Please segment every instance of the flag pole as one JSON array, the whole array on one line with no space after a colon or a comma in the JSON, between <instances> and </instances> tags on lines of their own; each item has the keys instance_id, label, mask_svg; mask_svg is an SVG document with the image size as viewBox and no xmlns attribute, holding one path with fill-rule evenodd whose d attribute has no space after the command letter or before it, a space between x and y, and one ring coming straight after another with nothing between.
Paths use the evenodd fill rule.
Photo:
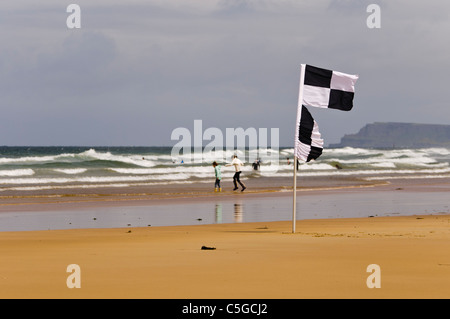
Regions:
<instances>
[{"instance_id":1,"label":"flag pole","mask_svg":"<svg viewBox=\"0 0 450 319\"><path fill-rule=\"evenodd\" d=\"M292 229L292 233L295 233L296 231L296 202L297 176L297 165L298 159L295 155L294 158L294 174L293 193L293 214Z\"/></svg>"},{"instance_id":2,"label":"flag pole","mask_svg":"<svg viewBox=\"0 0 450 319\"><path fill-rule=\"evenodd\" d=\"M302 106L303 96L303 87L305 74L305 70L306 64L301 64L300 74L299 95L298 102L297 117L295 137L295 146L299 140L299 128L301 117ZM293 213L292 228L292 232L295 233L296 231L296 201L297 179L297 171L298 157L294 155L294 168L293 199ZM295 149L293 154L296 154Z\"/></svg>"}]
</instances>

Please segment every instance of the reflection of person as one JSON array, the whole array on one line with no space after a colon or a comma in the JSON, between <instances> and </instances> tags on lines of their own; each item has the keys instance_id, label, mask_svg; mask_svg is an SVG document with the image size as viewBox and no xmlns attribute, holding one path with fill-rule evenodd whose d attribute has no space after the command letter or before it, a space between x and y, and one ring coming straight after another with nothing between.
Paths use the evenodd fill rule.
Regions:
<instances>
[{"instance_id":1,"label":"reflection of person","mask_svg":"<svg viewBox=\"0 0 450 319\"><path fill-rule=\"evenodd\" d=\"M215 192L219 191L220 193L222 190L222 189L220 185L221 178L221 165L214 161L212 165L213 165L215 172Z\"/></svg>"},{"instance_id":2,"label":"reflection of person","mask_svg":"<svg viewBox=\"0 0 450 319\"><path fill-rule=\"evenodd\" d=\"M217 205L216 203L215 211L216 223L222 223L222 205L223 204L219 203Z\"/></svg>"},{"instance_id":3,"label":"reflection of person","mask_svg":"<svg viewBox=\"0 0 450 319\"><path fill-rule=\"evenodd\" d=\"M235 203L234 206L234 221L237 223L241 223L243 220L243 208L241 203Z\"/></svg>"},{"instance_id":4,"label":"reflection of person","mask_svg":"<svg viewBox=\"0 0 450 319\"><path fill-rule=\"evenodd\" d=\"M237 155L235 155L234 154L233 159L231 164L227 164L224 166L234 166L235 168L235 173L233 177L234 189L233 188L234 191L238 189L237 183L239 183L242 188L241 192L242 190L243 192L246 188L246 186L240 181L241 167L242 165L243 167L244 163L238 159Z\"/></svg>"}]
</instances>

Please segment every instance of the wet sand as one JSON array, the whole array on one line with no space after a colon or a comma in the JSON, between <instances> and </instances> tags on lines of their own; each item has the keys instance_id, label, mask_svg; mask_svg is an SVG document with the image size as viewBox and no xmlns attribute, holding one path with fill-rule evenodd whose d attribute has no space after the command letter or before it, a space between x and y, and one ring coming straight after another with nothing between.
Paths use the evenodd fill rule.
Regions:
<instances>
[{"instance_id":1,"label":"wet sand","mask_svg":"<svg viewBox=\"0 0 450 319\"><path fill-rule=\"evenodd\" d=\"M222 200L241 198L265 198L285 196L292 197L293 185L292 178L263 177L246 181L247 189L243 193L239 191L232 192L232 182L222 183L224 192L218 193L213 192L213 183L181 184L157 185L122 187L104 187L84 189L78 187L36 191L10 191L0 192L0 212L27 211L43 211L93 207L110 207L140 205L157 205L169 203L186 203L221 199ZM445 192L450 191L450 178L435 179L391 180L367 181L363 179L352 178L320 177L298 179L297 186L297 194L320 194L324 191L341 192L361 190L394 191L414 191L419 192L440 191Z\"/></svg>"},{"instance_id":2,"label":"wet sand","mask_svg":"<svg viewBox=\"0 0 450 319\"><path fill-rule=\"evenodd\" d=\"M308 193L320 195L333 194L350 194L356 206L363 196L377 191L380 203L400 192L408 193L409 198L420 198L421 194L435 193L441 204L442 211L406 216L383 216L353 218L303 219L297 221L297 232L292 234L292 221L227 223L203 225L31 231L0 232L0 298L188 298L280 298L287 299L310 298L450 298L450 216L445 195L450 185L447 180L397 180L375 185L345 182L332 185L306 185L298 190L298 195ZM244 194L215 194L202 186L197 190L178 189L175 195L164 191L139 196L135 189L116 191L115 195L108 193L82 193L61 197L56 201L50 196L27 197L22 194L1 194L12 198L3 198L1 209L5 213L15 208L26 213L85 207L114 207L137 204L204 202L216 198L270 198L293 195L289 191L265 189ZM68 288L65 281L69 275L66 270L69 264L78 264L81 270L81 288ZM378 264L381 270L381 288L368 288L366 281L369 275L366 267L371 264ZM214 250L202 250L201 246L214 247ZM140 194L147 193L139 188Z\"/></svg>"}]
</instances>

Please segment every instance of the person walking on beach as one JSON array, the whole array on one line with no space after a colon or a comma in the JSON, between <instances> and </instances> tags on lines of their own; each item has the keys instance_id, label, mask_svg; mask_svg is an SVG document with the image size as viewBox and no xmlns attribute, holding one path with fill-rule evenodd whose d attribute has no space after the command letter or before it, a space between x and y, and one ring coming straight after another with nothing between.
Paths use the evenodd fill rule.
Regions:
<instances>
[{"instance_id":1,"label":"person walking on beach","mask_svg":"<svg viewBox=\"0 0 450 319\"><path fill-rule=\"evenodd\" d=\"M219 165L215 160L212 164L214 168L215 172L215 192L221 192L222 190L220 183L222 177L221 176L221 165Z\"/></svg>"},{"instance_id":2,"label":"person walking on beach","mask_svg":"<svg viewBox=\"0 0 450 319\"><path fill-rule=\"evenodd\" d=\"M233 191L237 190L238 188L237 183L239 183L242 188L242 193L246 188L246 186L240 181L241 167L242 165L243 167L244 163L238 159L237 155L234 155L231 164L227 164L224 166L234 166L235 168L235 173L233 177L233 182L235 187L234 187Z\"/></svg>"}]
</instances>

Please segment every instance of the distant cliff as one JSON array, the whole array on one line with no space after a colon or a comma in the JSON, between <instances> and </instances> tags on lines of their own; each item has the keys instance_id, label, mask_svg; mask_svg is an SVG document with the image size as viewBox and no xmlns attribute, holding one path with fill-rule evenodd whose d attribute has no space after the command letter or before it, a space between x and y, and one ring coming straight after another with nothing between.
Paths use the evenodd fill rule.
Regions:
<instances>
[{"instance_id":1,"label":"distant cliff","mask_svg":"<svg viewBox=\"0 0 450 319\"><path fill-rule=\"evenodd\" d=\"M411 123L375 123L368 124L361 129L358 133L345 135L338 144L331 144L330 147L344 147L348 146L352 147L371 148L416 148L439 147L450 147L450 125L417 124Z\"/></svg>"}]
</instances>

